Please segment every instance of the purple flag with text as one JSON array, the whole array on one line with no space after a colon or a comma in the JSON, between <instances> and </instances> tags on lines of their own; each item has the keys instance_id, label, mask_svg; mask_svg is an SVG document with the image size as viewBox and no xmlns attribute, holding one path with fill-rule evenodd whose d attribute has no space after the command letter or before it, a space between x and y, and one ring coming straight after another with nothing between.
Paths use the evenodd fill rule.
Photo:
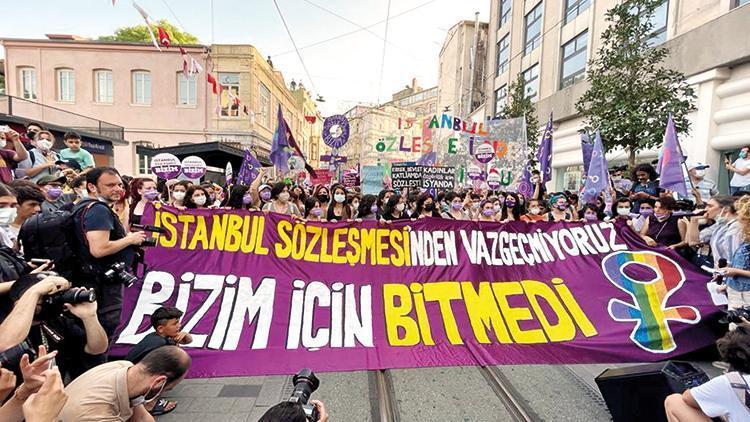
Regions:
<instances>
[{"instance_id":1,"label":"purple flag with text","mask_svg":"<svg viewBox=\"0 0 750 422\"><path fill-rule=\"evenodd\" d=\"M237 183L244 185L250 185L258 176L260 172L261 165L255 156L251 153L249 149L245 149L245 153L242 164L237 176Z\"/></svg>"},{"instance_id":2,"label":"purple flag with text","mask_svg":"<svg viewBox=\"0 0 750 422\"><path fill-rule=\"evenodd\" d=\"M537 161L539 161L540 168L539 169L541 177L541 183L544 184L551 180L551 175L552 169L551 165L552 157L553 123L553 117L551 112L550 116L544 132L542 140L537 155Z\"/></svg>"},{"instance_id":3,"label":"purple flag with text","mask_svg":"<svg viewBox=\"0 0 750 422\"><path fill-rule=\"evenodd\" d=\"M280 170L281 174L289 173L288 161L291 155L289 148L290 147L287 135L286 121L285 120L282 113L281 106L279 105L277 113L277 127L274 133L273 138L270 158L275 167Z\"/></svg>"},{"instance_id":4,"label":"purple flag with text","mask_svg":"<svg viewBox=\"0 0 750 422\"><path fill-rule=\"evenodd\" d=\"M583 203L593 203L601 192L606 190L609 186L608 175L608 166L602 141L598 129L596 132L595 139L591 153L591 160L590 165L586 174L586 179L582 196Z\"/></svg>"},{"instance_id":5,"label":"purple flag with text","mask_svg":"<svg viewBox=\"0 0 750 422\"><path fill-rule=\"evenodd\" d=\"M685 196L687 195L687 188L683 172L682 165L683 156L681 152L672 115L670 114L668 121L662 149L662 156L657 166L657 171L660 175L659 188L669 190Z\"/></svg>"}]
</instances>

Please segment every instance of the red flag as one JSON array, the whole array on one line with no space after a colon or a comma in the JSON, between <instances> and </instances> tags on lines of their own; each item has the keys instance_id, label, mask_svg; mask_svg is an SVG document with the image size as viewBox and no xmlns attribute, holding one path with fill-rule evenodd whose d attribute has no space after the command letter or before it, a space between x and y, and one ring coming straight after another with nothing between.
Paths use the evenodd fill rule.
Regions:
<instances>
[{"instance_id":1,"label":"red flag","mask_svg":"<svg viewBox=\"0 0 750 422\"><path fill-rule=\"evenodd\" d=\"M209 73L207 73L207 82L212 85L212 89L213 93L218 95L219 93L218 86L216 79Z\"/></svg>"},{"instance_id":2,"label":"red flag","mask_svg":"<svg viewBox=\"0 0 750 422\"><path fill-rule=\"evenodd\" d=\"M167 48L169 48L171 43L171 40L169 35L161 26L157 27L159 38L159 40L160 44Z\"/></svg>"},{"instance_id":3,"label":"red flag","mask_svg":"<svg viewBox=\"0 0 750 422\"><path fill-rule=\"evenodd\" d=\"M249 115L248 109L247 105L243 105L242 109L244 114Z\"/></svg>"},{"instance_id":4,"label":"red flag","mask_svg":"<svg viewBox=\"0 0 750 422\"><path fill-rule=\"evenodd\" d=\"M305 116L305 120L311 124L314 124L316 121L316 116Z\"/></svg>"}]
</instances>

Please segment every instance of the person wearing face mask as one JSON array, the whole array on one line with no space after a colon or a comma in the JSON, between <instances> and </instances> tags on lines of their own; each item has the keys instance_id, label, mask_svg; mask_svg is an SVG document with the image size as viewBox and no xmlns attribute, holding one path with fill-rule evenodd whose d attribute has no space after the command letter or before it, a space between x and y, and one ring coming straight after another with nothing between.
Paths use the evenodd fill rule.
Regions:
<instances>
[{"instance_id":1,"label":"person wearing face mask","mask_svg":"<svg viewBox=\"0 0 750 422\"><path fill-rule=\"evenodd\" d=\"M570 211L570 205L565 195L560 193L561 194L553 194L549 200L550 212L545 215L544 221L553 222L574 220L574 215Z\"/></svg>"},{"instance_id":2,"label":"person wearing face mask","mask_svg":"<svg viewBox=\"0 0 750 422\"><path fill-rule=\"evenodd\" d=\"M208 200L209 196L207 191L202 186L198 185L192 185L186 190L185 203L185 207L188 209L204 209L208 208Z\"/></svg>"},{"instance_id":3,"label":"person wearing face mask","mask_svg":"<svg viewBox=\"0 0 750 422\"><path fill-rule=\"evenodd\" d=\"M304 218L308 221L326 222L325 217L323 213L323 209L320 202L317 198L313 197L309 197L305 203L305 207Z\"/></svg>"},{"instance_id":4,"label":"person wearing face mask","mask_svg":"<svg viewBox=\"0 0 750 422\"><path fill-rule=\"evenodd\" d=\"M154 421L144 406L156 400L163 394L171 390L183 380L191 365L191 358L186 352L177 346L169 345L157 348L146 354L144 358L136 364L126 361L113 361L93 368L71 382L65 389L68 399L60 415L60 421L65 422L88 421Z\"/></svg>"},{"instance_id":5,"label":"person wearing face mask","mask_svg":"<svg viewBox=\"0 0 750 422\"><path fill-rule=\"evenodd\" d=\"M379 209L379 213L382 215L385 205L391 196L395 194L394 190L388 189L384 189L379 192L377 204Z\"/></svg>"},{"instance_id":6,"label":"person wearing face mask","mask_svg":"<svg viewBox=\"0 0 750 422\"><path fill-rule=\"evenodd\" d=\"M655 201L659 198L660 189L657 182L655 180L657 176L655 169L649 163L642 163L635 167L632 173L635 180L637 181L631 190L629 198L633 204L632 212L639 212L641 202L645 200L651 200Z\"/></svg>"},{"instance_id":7,"label":"person wearing face mask","mask_svg":"<svg viewBox=\"0 0 750 422\"><path fill-rule=\"evenodd\" d=\"M503 203L499 215L500 221L520 221L521 219L523 207L521 204L519 197L516 193L509 192L505 195Z\"/></svg>"},{"instance_id":8,"label":"person wearing face mask","mask_svg":"<svg viewBox=\"0 0 750 422\"><path fill-rule=\"evenodd\" d=\"M466 196L466 201L464 206L468 211L468 216L470 220L478 220L482 213L481 207L482 197L477 193L473 192Z\"/></svg>"},{"instance_id":9,"label":"person wearing face mask","mask_svg":"<svg viewBox=\"0 0 750 422\"><path fill-rule=\"evenodd\" d=\"M258 208L262 210L265 206L271 202L272 196L272 190L271 186L266 184L261 184L258 189Z\"/></svg>"},{"instance_id":10,"label":"person wearing face mask","mask_svg":"<svg viewBox=\"0 0 750 422\"><path fill-rule=\"evenodd\" d=\"M17 233L14 235L10 228L11 223L16 219L17 213L17 200L15 191L7 185L0 184L0 243L8 248L17 249Z\"/></svg>"},{"instance_id":11,"label":"person wearing face mask","mask_svg":"<svg viewBox=\"0 0 750 422\"><path fill-rule=\"evenodd\" d=\"M52 176L48 175L38 179L37 184L45 194L45 200L42 206L42 214L51 214L60 209L66 202L62 199L63 190L62 186L68 180L63 176Z\"/></svg>"},{"instance_id":12,"label":"person wearing face mask","mask_svg":"<svg viewBox=\"0 0 750 422\"><path fill-rule=\"evenodd\" d=\"M191 183L187 181L183 180L184 181L175 181L173 184L167 183L171 198L169 205L173 206L179 209L186 209L185 202L187 190L191 185Z\"/></svg>"},{"instance_id":13,"label":"person wearing face mask","mask_svg":"<svg viewBox=\"0 0 750 422\"><path fill-rule=\"evenodd\" d=\"M646 219L650 216L653 215L655 202L651 200L643 200L640 205L638 211L637 217L632 221L633 223L632 228L638 233L640 233L641 229L645 223Z\"/></svg>"},{"instance_id":14,"label":"person wearing face mask","mask_svg":"<svg viewBox=\"0 0 750 422\"><path fill-rule=\"evenodd\" d=\"M599 208L595 205L590 203L585 205L581 211L582 221L589 224L598 222L602 220L604 216L601 213Z\"/></svg>"},{"instance_id":15,"label":"person wearing face mask","mask_svg":"<svg viewBox=\"0 0 750 422\"><path fill-rule=\"evenodd\" d=\"M275 184L271 190L271 201L265 204L263 208L263 212L272 212L295 217L301 217L299 210L295 204L290 201L291 197L288 186L283 182L279 182Z\"/></svg>"},{"instance_id":16,"label":"person wearing face mask","mask_svg":"<svg viewBox=\"0 0 750 422\"><path fill-rule=\"evenodd\" d=\"M326 216L327 221L331 222L351 220L353 217L353 210L346 202L346 191L343 185L335 185L331 187L333 195L327 209Z\"/></svg>"},{"instance_id":17,"label":"person wearing face mask","mask_svg":"<svg viewBox=\"0 0 750 422\"><path fill-rule=\"evenodd\" d=\"M406 206L406 202L405 198L397 194L392 194L389 198L385 204L380 218L384 221L393 221L398 220L407 219L408 217L405 212Z\"/></svg>"},{"instance_id":18,"label":"person wearing face mask","mask_svg":"<svg viewBox=\"0 0 750 422\"><path fill-rule=\"evenodd\" d=\"M540 221L544 221L545 216L544 211L545 213L544 207L542 203L539 199L530 199L528 202L528 212L522 216L520 220L531 223Z\"/></svg>"},{"instance_id":19,"label":"person wearing face mask","mask_svg":"<svg viewBox=\"0 0 750 422\"><path fill-rule=\"evenodd\" d=\"M614 167L610 172L610 180L618 198L620 197L627 196L631 189L632 189L633 183L631 180L624 176L624 172L627 167L625 166Z\"/></svg>"},{"instance_id":20,"label":"person wearing face mask","mask_svg":"<svg viewBox=\"0 0 750 422\"><path fill-rule=\"evenodd\" d=\"M682 199L688 199L697 205L706 203L714 196L718 194L718 190L714 181L706 176L706 170L711 166L698 162L688 165L688 180L686 180L686 186L694 188L689 190L687 196L679 198Z\"/></svg>"},{"instance_id":21,"label":"person wearing face mask","mask_svg":"<svg viewBox=\"0 0 750 422\"><path fill-rule=\"evenodd\" d=\"M739 247L742 242L742 227L737 218L735 198L725 195L717 195L707 201L703 215L699 215L691 217L688 224L686 238L691 247L701 248L707 245L709 248L708 253L698 254L702 256L708 256L711 260L705 259L700 264L717 267L720 260L730 261L734 253ZM706 226L710 220L716 223L701 229L701 226Z\"/></svg>"},{"instance_id":22,"label":"person wearing face mask","mask_svg":"<svg viewBox=\"0 0 750 422\"><path fill-rule=\"evenodd\" d=\"M140 224L143 213L147 204L152 202L158 199L159 193L156 188L156 182L149 178L137 178L132 181L130 185L130 207L128 220L130 224Z\"/></svg>"},{"instance_id":23,"label":"person wearing face mask","mask_svg":"<svg viewBox=\"0 0 750 422\"><path fill-rule=\"evenodd\" d=\"M734 195L737 191L745 191L750 190L750 146L746 146L740 149L738 158L732 164L727 156L725 156L725 166L727 170L733 173L730 183L730 195Z\"/></svg>"},{"instance_id":24,"label":"person wearing face mask","mask_svg":"<svg viewBox=\"0 0 750 422\"><path fill-rule=\"evenodd\" d=\"M425 192L421 194L416 202L415 215L411 218L424 218L428 217L441 218L440 213L436 210L436 205L433 198L430 194Z\"/></svg>"},{"instance_id":25,"label":"person wearing face mask","mask_svg":"<svg viewBox=\"0 0 750 422\"><path fill-rule=\"evenodd\" d=\"M55 140L53 135L47 131L41 131L35 134L35 138L32 142L33 147L28 153L28 157L19 163L17 169L17 176L24 176L32 181L37 182L42 178L50 176L56 176L58 173L58 167L56 163L60 159L57 153L52 150Z\"/></svg>"},{"instance_id":26,"label":"person wearing face mask","mask_svg":"<svg viewBox=\"0 0 750 422\"><path fill-rule=\"evenodd\" d=\"M361 194L355 192L348 198L349 205L352 211L352 218L356 220L360 219L359 218L358 216L359 208L361 201Z\"/></svg>"},{"instance_id":27,"label":"person wearing face mask","mask_svg":"<svg viewBox=\"0 0 750 422\"><path fill-rule=\"evenodd\" d=\"M248 210L253 209L253 197L250 190L250 187L246 185L233 185L230 190L227 202L225 208L232 209L241 209Z\"/></svg>"},{"instance_id":28,"label":"person wearing face mask","mask_svg":"<svg viewBox=\"0 0 750 422\"><path fill-rule=\"evenodd\" d=\"M379 208L377 204L378 198L377 196L368 194L363 196L360 202L358 212L357 211L358 219L365 221L377 221L378 219Z\"/></svg>"},{"instance_id":29,"label":"person wearing face mask","mask_svg":"<svg viewBox=\"0 0 750 422\"><path fill-rule=\"evenodd\" d=\"M451 219L456 220L468 220L468 215L464 208L464 198L462 194L452 191L445 194L444 200L448 206L448 210L442 213L443 218Z\"/></svg>"},{"instance_id":30,"label":"person wearing face mask","mask_svg":"<svg viewBox=\"0 0 750 422\"><path fill-rule=\"evenodd\" d=\"M687 230L687 224L681 217L673 215L675 208L675 202L674 198L667 196L663 196L655 201L653 214L646 218L643 226L640 231L641 236L649 246L654 246L659 245L668 247L676 250L687 245L685 238Z\"/></svg>"},{"instance_id":31,"label":"person wearing face mask","mask_svg":"<svg viewBox=\"0 0 750 422\"><path fill-rule=\"evenodd\" d=\"M614 213L615 217L614 218L615 221L621 221L626 223L632 227L634 222L632 221L635 216L631 213L632 205L628 197L621 197L616 200L614 207L615 211Z\"/></svg>"},{"instance_id":32,"label":"person wearing face mask","mask_svg":"<svg viewBox=\"0 0 750 422\"><path fill-rule=\"evenodd\" d=\"M76 276L77 285L84 287L94 288L99 305L98 314L100 322L111 339L119 323L124 285L120 283L114 283L104 277L104 273L116 263L122 263L127 268L131 268L135 257L136 247L141 245L146 237L145 232L137 231L128 233L111 207L116 202L124 195L123 183L117 170L109 167L97 167L86 174L87 181L86 185L89 199L81 201L73 208L73 220L77 241L79 261L81 265Z\"/></svg>"},{"instance_id":33,"label":"person wearing face mask","mask_svg":"<svg viewBox=\"0 0 750 422\"><path fill-rule=\"evenodd\" d=\"M493 222L497 222L497 215L495 211L493 202L489 200L483 200L480 204L480 212L479 217L476 221Z\"/></svg>"}]
</instances>

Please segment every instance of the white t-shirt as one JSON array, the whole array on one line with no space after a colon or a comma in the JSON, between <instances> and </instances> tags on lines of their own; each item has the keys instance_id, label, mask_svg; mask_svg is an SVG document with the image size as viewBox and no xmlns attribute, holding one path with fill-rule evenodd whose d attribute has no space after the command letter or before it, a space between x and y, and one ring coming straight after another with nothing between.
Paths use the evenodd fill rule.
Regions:
<instances>
[{"instance_id":1,"label":"white t-shirt","mask_svg":"<svg viewBox=\"0 0 750 422\"><path fill-rule=\"evenodd\" d=\"M735 172L730 182L730 186L735 187L742 187L750 184L750 173L745 175L741 175ZM738 158L732 165L737 169L750 169L750 159L746 159Z\"/></svg>"},{"instance_id":2,"label":"white t-shirt","mask_svg":"<svg viewBox=\"0 0 750 422\"><path fill-rule=\"evenodd\" d=\"M694 388L690 389L692 395L699 405L702 411L709 417L717 417L722 416L727 418L729 422L733 422L746 421L750 420L750 411L741 403L731 385L729 380L726 375L722 375L713 379L706 383ZM743 375L746 381L750 382L750 376Z\"/></svg>"}]
</instances>

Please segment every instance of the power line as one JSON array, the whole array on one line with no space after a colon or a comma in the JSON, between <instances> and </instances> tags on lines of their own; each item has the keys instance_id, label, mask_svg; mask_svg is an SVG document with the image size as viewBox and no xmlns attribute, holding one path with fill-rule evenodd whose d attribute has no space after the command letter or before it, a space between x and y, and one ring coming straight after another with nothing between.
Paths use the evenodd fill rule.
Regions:
<instances>
[{"instance_id":1,"label":"power line","mask_svg":"<svg viewBox=\"0 0 750 422\"><path fill-rule=\"evenodd\" d=\"M340 39L354 34L381 24L385 22L385 20L382 20L369 25L368 25L356 30L345 33L340 34L336 36L323 40L306 45L298 49L303 50L309 48ZM409 13L420 8L424 7L439 0L431 0L421 4L394 15L390 17L391 20ZM296 51L294 50L289 50L284 52L273 55L274 57L279 56L285 55Z\"/></svg>"},{"instance_id":2,"label":"power line","mask_svg":"<svg viewBox=\"0 0 750 422\"><path fill-rule=\"evenodd\" d=\"M383 48L381 60L381 65L377 96L378 102L379 104L380 100L380 94L382 89L382 85L384 70L385 59L387 47L387 41L389 25L390 15L391 0L388 0L385 28L383 41Z\"/></svg>"},{"instance_id":3,"label":"power line","mask_svg":"<svg viewBox=\"0 0 750 422\"><path fill-rule=\"evenodd\" d=\"M320 97L320 92L318 91L312 78L303 59L289 28L282 12L277 2L277 0L273 0L275 6L278 12L284 26L293 46L307 77L311 84L316 94Z\"/></svg>"},{"instance_id":4,"label":"power line","mask_svg":"<svg viewBox=\"0 0 750 422\"><path fill-rule=\"evenodd\" d=\"M185 27L186 28L179 18L167 2L167 0L162 0L163 3L170 12L175 19L177 24L179 25L181 30L186 33Z\"/></svg>"}]
</instances>

